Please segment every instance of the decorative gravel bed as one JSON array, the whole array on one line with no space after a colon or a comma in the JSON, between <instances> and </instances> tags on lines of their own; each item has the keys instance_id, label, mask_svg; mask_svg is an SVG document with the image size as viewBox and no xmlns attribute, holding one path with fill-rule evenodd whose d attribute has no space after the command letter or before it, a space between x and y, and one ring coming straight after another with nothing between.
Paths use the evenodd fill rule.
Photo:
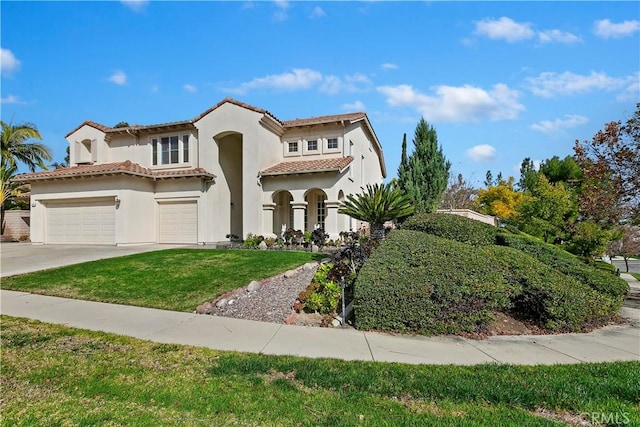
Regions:
<instances>
[{"instance_id":1,"label":"decorative gravel bed","mask_svg":"<svg viewBox=\"0 0 640 427\"><path fill-rule=\"evenodd\" d=\"M237 289L219 297L210 303L206 303L198 307L196 312L206 314L274 323L283 323L292 313L294 303L301 292L308 287L319 265L318 263L309 263L298 268L259 282L253 282L245 287Z\"/></svg>"}]
</instances>

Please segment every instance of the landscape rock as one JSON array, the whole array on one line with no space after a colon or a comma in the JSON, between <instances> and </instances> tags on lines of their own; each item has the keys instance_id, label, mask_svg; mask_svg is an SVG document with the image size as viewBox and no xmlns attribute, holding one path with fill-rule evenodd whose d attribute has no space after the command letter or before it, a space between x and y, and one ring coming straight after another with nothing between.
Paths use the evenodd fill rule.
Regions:
<instances>
[{"instance_id":1,"label":"landscape rock","mask_svg":"<svg viewBox=\"0 0 640 427\"><path fill-rule=\"evenodd\" d=\"M297 272L296 270L289 270L285 272L284 275L285 278L291 278L295 276Z\"/></svg>"},{"instance_id":2,"label":"landscape rock","mask_svg":"<svg viewBox=\"0 0 640 427\"><path fill-rule=\"evenodd\" d=\"M251 281L247 287L247 292L255 292L259 290L261 286L259 282L255 281Z\"/></svg>"},{"instance_id":3,"label":"landscape rock","mask_svg":"<svg viewBox=\"0 0 640 427\"><path fill-rule=\"evenodd\" d=\"M222 298L216 302L215 306L219 308L222 308L226 306L228 302L226 298Z\"/></svg>"},{"instance_id":4,"label":"landscape rock","mask_svg":"<svg viewBox=\"0 0 640 427\"><path fill-rule=\"evenodd\" d=\"M311 249L312 253L316 253L319 252L319 246L315 245L312 245Z\"/></svg>"},{"instance_id":5,"label":"landscape rock","mask_svg":"<svg viewBox=\"0 0 640 427\"><path fill-rule=\"evenodd\" d=\"M213 311L213 306L210 302L206 302L197 307L196 312L196 313L201 314L211 314Z\"/></svg>"},{"instance_id":6,"label":"landscape rock","mask_svg":"<svg viewBox=\"0 0 640 427\"><path fill-rule=\"evenodd\" d=\"M263 250L267 250L268 247L266 243L264 242L266 241L261 241L258 246L258 249Z\"/></svg>"},{"instance_id":7,"label":"landscape rock","mask_svg":"<svg viewBox=\"0 0 640 427\"><path fill-rule=\"evenodd\" d=\"M235 304L236 301L233 299L232 299L228 301L227 305L231 306L231 305Z\"/></svg>"},{"instance_id":8,"label":"landscape rock","mask_svg":"<svg viewBox=\"0 0 640 427\"><path fill-rule=\"evenodd\" d=\"M310 271L316 268L318 264L311 262L308 263L304 264L303 269L305 271Z\"/></svg>"}]
</instances>

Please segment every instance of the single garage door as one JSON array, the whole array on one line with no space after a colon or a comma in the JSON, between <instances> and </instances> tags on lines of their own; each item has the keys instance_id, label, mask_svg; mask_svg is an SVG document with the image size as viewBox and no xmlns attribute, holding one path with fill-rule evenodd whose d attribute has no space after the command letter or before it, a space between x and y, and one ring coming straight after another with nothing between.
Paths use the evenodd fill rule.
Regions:
<instances>
[{"instance_id":1,"label":"single garage door","mask_svg":"<svg viewBox=\"0 0 640 427\"><path fill-rule=\"evenodd\" d=\"M162 202L158 204L159 218L159 243L197 244L198 238L198 218L197 205L196 201L187 201L183 202Z\"/></svg>"},{"instance_id":2,"label":"single garage door","mask_svg":"<svg viewBox=\"0 0 640 427\"><path fill-rule=\"evenodd\" d=\"M116 244L115 233L115 205L113 197L108 199L87 201L49 202L46 207L47 243L54 244L108 244L112 245Z\"/></svg>"}]
</instances>

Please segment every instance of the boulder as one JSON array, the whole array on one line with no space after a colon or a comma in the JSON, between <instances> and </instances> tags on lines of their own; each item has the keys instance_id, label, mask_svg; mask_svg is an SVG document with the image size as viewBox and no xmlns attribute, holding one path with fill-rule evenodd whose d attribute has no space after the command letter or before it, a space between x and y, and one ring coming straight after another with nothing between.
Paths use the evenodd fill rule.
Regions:
<instances>
[{"instance_id":1,"label":"boulder","mask_svg":"<svg viewBox=\"0 0 640 427\"><path fill-rule=\"evenodd\" d=\"M315 245L312 245L311 250L314 254L315 253L319 252L319 246Z\"/></svg>"},{"instance_id":2,"label":"boulder","mask_svg":"<svg viewBox=\"0 0 640 427\"><path fill-rule=\"evenodd\" d=\"M317 265L316 263L310 262L305 264L304 265L303 267L304 271L310 271L314 269Z\"/></svg>"},{"instance_id":3,"label":"boulder","mask_svg":"<svg viewBox=\"0 0 640 427\"><path fill-rule=\"evenodd\" d=\"M297 270L289 270L285 272L284 275L285 278L291 278L295 276L297 272L295 271Z\"/></svg>"},{"instance_id":4,"label":"boulder","mask_svg":"<svg viewBox=\"0 0 640 427\"><path fill-rule=\"evenodd\" d=\"M223 308L227 305L228 301L226 298L221 298L223 299L218 300L215 305L219 308Z\"/></svg>"},{"instance_id":5,"label":"boulder","mask_svg":"<svg viewBox=\"0 0 640 427\"><path fill-rule=\"evenodd\" d=\"M261 286L259 282L255 281L251 281L247 287L246 290L251 293L259 290Z\"/></svg>"},{"instance_id":6,"label":"boulder","mask_svg":"<svg viewBox=\"0 0 640 427\"><path fill-rule=\"evenodd\" d=\"M266 241L261 241L258 246L258 249L263 250L267 250L268 247L266 243L264 242Z\"/></svg>"},{"instance_id":7,"label":"boulder","mask_svg":"<svg viewBox=\"0 0 640 427\"><path fill-rule=\"evenodd\" d=\"M201 314L211 314L213 311L213 306L210 302L206 302L197 307L196 312L196 313Z\"/></svg>"}]
</instances>

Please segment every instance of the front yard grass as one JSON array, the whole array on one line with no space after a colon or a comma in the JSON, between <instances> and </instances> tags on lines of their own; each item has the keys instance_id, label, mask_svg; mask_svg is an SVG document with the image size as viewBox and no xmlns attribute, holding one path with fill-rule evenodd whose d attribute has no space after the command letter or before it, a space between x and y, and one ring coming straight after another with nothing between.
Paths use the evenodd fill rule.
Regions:
<instances>
[{"instance_id":1,"label":"front yard grass","mask_svg":"<svg viewBox=\"0 0 640 427\"><path fill-rule=\"evenodd\" d=\"M200 304L232 290L246 285L252 280L261 280L301 265L307 262L324 258L322 254L303 252L283 251L170 249L90 262L2 279L2 288L55 296L181 311L193 311Z\"/></svg>"},{"instance_id":2,"label":"front yard grass","mask_svg":"<svg viewBox=\"0 0 640 427\"><path fill-rule=\"evenodd\" d=\"M640 363L630 362L526 367L505 365L455 366L426 366L269 356L217 351L193 347L158 343L4 316L2 321L0 378L2 385L0 408L4 425L177 425L390 426L415 425L532 426L583 425L583 421L616 420L632 426L640 423L639 391Z\"/></svg>"}]
</instances>

